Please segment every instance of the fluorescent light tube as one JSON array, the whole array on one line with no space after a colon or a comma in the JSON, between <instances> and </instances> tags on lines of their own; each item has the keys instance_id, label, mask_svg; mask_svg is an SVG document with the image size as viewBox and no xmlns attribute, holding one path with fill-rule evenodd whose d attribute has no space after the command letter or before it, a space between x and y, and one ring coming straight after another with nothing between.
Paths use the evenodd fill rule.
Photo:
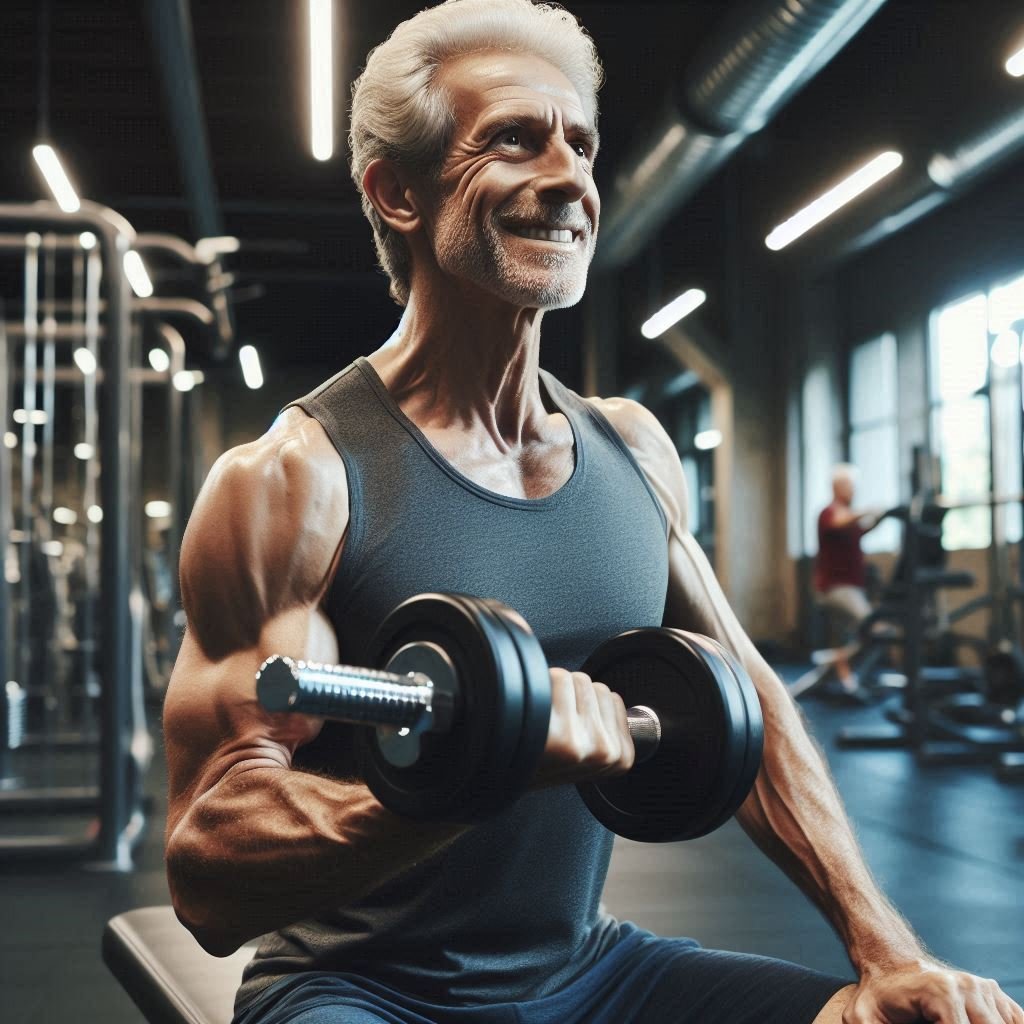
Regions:
<instances>
[{"instance_id":1,"label":"fluorescent light tube","mask_svg":"<svg viewBox=\"0 0 1024 1024\"><path fill-rule=\"evenodd\" d=\"M706 301L706 293L700 289L692 288L682 294L648 319L641 327L641 334L650 339L656 338L673 325L692 312Z\"/></svg>"},{"instance_id":2,"label":"fluorescent light tube","mask_svg":"<svg viewBox=\"0 0 1024 1024\"><path fill-rule=\"evenodd\" d=\"M902 155L895 151L886 151L873 159L773 230L765 239L766 246L773 251L780 250L851 201L880 180L898 168L903 162Z\"/></svg>"},{"instance_id":3,"label":"fluorescent light tube","mask_svg":"<svg viewBox=\"0 0 1024 1024\"><path fill-rule=\"evenodd\" d=\"M55 150L50 145L40 144L33 148L32 153L55 200L64 212L75 213L80 209L80 201L63 168Z\"/></svg>"},{"instance_id":4,"label":"fluorescent light tube","mask_svg":"<svg viewBox=\"0 0 1024 1024\"><path fill-rule=\"evenodd\" d=\"M239 353L239 357L245 383L251 389L258 389L263 386L264 380L260 361L257 350L251 345L241 346Z\"/></svg>"},{"instance_id":5,"label":"fluorescent light tube","mask_svg":"<svg viewBox=\"0 0 1024 1024\"><path fill-rule=\"evenodd\" d=\"M333 155L333 69L332 46L332 9L331 0L309 0L310 60L311 125L311 142L312 154L317 160L326 161Z\"/></svg>"}]
</instances>

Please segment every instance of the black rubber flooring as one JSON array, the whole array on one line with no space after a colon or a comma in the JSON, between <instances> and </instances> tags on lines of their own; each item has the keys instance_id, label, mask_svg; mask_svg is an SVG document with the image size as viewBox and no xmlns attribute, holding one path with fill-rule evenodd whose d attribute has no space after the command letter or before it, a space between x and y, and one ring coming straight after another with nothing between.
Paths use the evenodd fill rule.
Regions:
<instances>
[{"instance_id":1,"label":"black rubber flooring","mask_svg":"<svg viewBox=\"0 0 1024 1024\"><path fill-rule=\"evenodd\" d=\"M920 766L904 751L838 751L831 739L840 726L881 720L877 709L851 709L810 701L804 705L812 730L823 746L874 873L935 954L964 968L997 979L1021 1002L1024 995L1024 785L1001 784L987 766ZM100 962L99 943L104 921L124 909L168 901L161 854L164 811L162 766L158 757L149 780L154 805L133 873L111 873L77 865L51 866L42 861L0 865L0 1018L25 1024L82 1021L135 1024L142 1018ZM611 912L663 934L694 936L707 946L773 955L846 976L850 969L839 941L801 893L759 852L734 823L711 836L689 844L647 845L618 841L604 897ZM54 833L84 828L85 818L34 817L14 822L8 811L0 812L3 834L31 828ZM84 765L73 775L87 784L91 769Z\"/></svg>"}]
</instances>

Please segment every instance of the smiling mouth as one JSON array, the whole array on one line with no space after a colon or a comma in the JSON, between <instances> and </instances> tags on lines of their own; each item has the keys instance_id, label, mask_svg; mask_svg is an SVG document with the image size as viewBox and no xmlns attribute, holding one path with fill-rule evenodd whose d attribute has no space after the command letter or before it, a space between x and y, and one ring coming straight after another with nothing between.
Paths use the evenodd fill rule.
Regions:
<instances>
[{"instance_id":1,"label":"smiling mouth","mask_svg":"<svg viewBox=\"0 0 1024 1024\"><path fill-rule=\"evenodd\" d=\"M507 225L503 227L510 233L520 237L532 240L550 242L564 245L573 243L581 236L582 232L561 228L548 228L524 225Z\"/></svg>"}]
</instances>

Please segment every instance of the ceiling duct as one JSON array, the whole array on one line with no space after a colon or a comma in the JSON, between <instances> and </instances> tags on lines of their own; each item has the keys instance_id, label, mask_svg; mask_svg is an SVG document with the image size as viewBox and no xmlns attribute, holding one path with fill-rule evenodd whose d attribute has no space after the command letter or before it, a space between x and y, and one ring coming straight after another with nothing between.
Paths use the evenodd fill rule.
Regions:
<instances>
[{"instance_id":1,"label":"ceiling duct","mask_svg":"<svg viewBox=\"0 0 1024 1024\"><path fill-rule=\"evenodd\" d=\"M600 269L612 269L629 261L679 206L699 188L743 141L761 128L846 45L886 0L753 0L728 17L699 52L684 79L673 90L661 115L643 135L647 141L626 158L623 171L617 176L608 211L603 218L595 264Z\"/></svg>"},{"instance_id":2,"label":"ceiling duct","mask_svg":"<svg viewBox=\"0 0 1024 1024\"><path fill-rule=\"evenodd\" d=\"M827 258L840 260L867 249L908 226L940 206L966 191L983 176L994 171L1024 149L1024 107L1018 107L1007 113L1002 113L979 129L933 154L919 173L897 188L887 192L871 205L833 247Z\"/></svg>"}]
</instances>

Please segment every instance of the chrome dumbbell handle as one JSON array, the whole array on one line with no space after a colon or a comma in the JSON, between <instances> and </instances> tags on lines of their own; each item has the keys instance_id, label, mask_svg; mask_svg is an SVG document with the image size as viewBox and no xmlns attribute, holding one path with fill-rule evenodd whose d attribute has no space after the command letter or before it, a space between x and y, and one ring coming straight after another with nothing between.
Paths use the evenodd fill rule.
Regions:
<instances>
[{"instance_id":1,"label":"chrome dumbbell handle","mask_svg":"<svg viewBox=\"0 0 1024 1024\"><path fill-rule=\"evenodd\" d=\"M320 664L276 656L265 661L257 674L257 693L260 703L270 711L288 711L379 727L444 731L450 722L450 714L444 714L446 693L436 690L432 680L421 671L404 674L353 666ZM649 707L638 706L627 709L628 728L636 749L636 763L641 763L655 754L661 739L661 724L656 712Z\"/></svg>"},{"instance_id":2,"label":"chrome dumbbell handle","mask_svg":"<svg viewBox=\"0 0 1024 1024\"><path fill-rule=\"evenodd\" d=\"M421 673L402 674L353 666L327 665L274 656L263 663L257 675L257 696L262 706L272 711L289 711L380 727L413 728L432 712L434 703L434 687L432 681Z\"/></svg>"}]
</instances>

